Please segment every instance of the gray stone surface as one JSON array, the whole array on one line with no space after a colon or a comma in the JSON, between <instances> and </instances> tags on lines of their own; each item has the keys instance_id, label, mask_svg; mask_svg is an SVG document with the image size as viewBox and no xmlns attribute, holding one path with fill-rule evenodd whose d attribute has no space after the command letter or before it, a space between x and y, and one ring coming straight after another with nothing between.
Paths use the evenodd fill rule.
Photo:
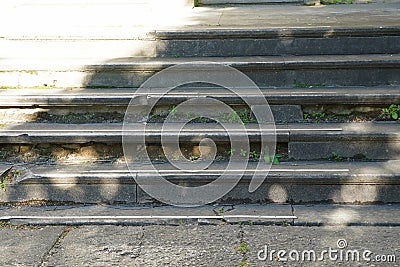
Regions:
<instances>
[{"instance_id":1,"label":"gray stone surface","mask_svg":"<svg viewBox=\"0 0 400 267\"><path fill-rule=\"evenodd\" d=\"M117 183L113 184L87 184L79 182L74 184L68 183L63 184L61 183L53 184L49 183L37 184L25 184L7 185L7 192L0 192L0 202L22 202L36 200L40 200L60 202L89 203L99 203L104 202L108 203L113 202L117 202L136 203L136 184L124 184L122 185Z\"/></svg>"},{"instance_id":2,"label":"gray stone surface","mask_svg":"<svg viewBox=\"0 0 400 267\"><path fill-rule=\"evenodd\" d=\"M287 203L290 199L290 195L289 193L291 188L290 184L278 184L272 183L268 181L263 184L254 192L250 193L249 190L249 183L245 182L242 182L238 184L229 192L216 201L216 203L226 204L257 203ZM138 199L138 203L143 204L154 203L155 199L150 196L144 191L139 187L137 193Z\"/></svg>"},{"instance_id":3,"label":"gray stone surface","mask_svg":"<svg viewBox=\"0 0 400 267\"><path fill-rule=\"evenodd\" d=\"M139 123L126 124L124 128L122 123L65 124L49 123L29 123L25 124L7 124L0 132L0 142L7 143L65 143L66 138L71 143L101 142L108 143L122 143L122 129L128 133L126 140L134 142L145 134L148 142L159 142L161 137L162 124L150 123L144 128L152 133L143 131L143 125ZM377 145L373 142L385 143L380 149L386 149L389 157L397 153L400 134L397 123L368 123L325 123L313 124L307 123L275 124L277 142L291 142L294 146L303 141L307 147L315 142L326 143L327 147L321 146L322 149L328 148L330 142L334 146L340 146L339 141L356 141L353 145L368 148L367 144ZM179 133L181 141L190 143L200 141L205 137L209 137L218 142L224 142L229 141L229 136L243 138L244 134L241 127L233 125L234 131L227 132L219 125L210 123L206 124L195 123L186 125ZM246 125L248 139L258 141L260 134L260 126L265 130L270 130L268 124L259 125L250 123ZM293 119L299 119L301 111L296 104L287 108L285 104L282 108L287 114L280 118ZM166 140L176 140L176 130L164 129L162 133ZM168 125L173 129L173 123ZM375 151L372 146L369 151ZM369 141L363 143L359 141Z\"/></svg>"},{"instance_id":4,"label":"gray stone surface","mask_svg":"<svg viewBox=\"0 0 400 267\"><path fill-rule=\"evenodd\" d=\"M323 202L348 203L368 203L372 202L399 203L399 160L393 160L382 162L297 162L291 163L283 162L279 165L274 165L261 187L251 194L248 189L255 165L250 162L247 172L237 186L219 201L228 204L263 202L285 203L292 200L296 203ZM125 164L90 164L86 165L25 166L29 174L22 173L23 178L18 184L9 185L8 190L0 195L1 202L11 202L32 200L69 201L80 203L118 202L131 203L155 203L154 199L148 196L136 183L134 179L135 175L143 179L154 177L155 171L145 165L132 169L133 177ZM184 186L192 185L198 186L212 181L218 178L227 167L223 164L216 164L207 170L197 175L175 171L171 164L157 164L156 166L166 179ZM232 164L232 170L239 169Z\"/></svg>"},{"instance_id":5,"label":"gray stone surface","mask_svg":"<svg viewBox=\"0 0 400 267\"><path fill-rule=\"evenodd\" d=\"M113 216L213 216L217 214L226 215L288 216L295 215L297 219L287 221L297 225L320 226L400 226L400 204L372 205L357 205L313 204L307 205L273 204L217 205L208 205L192 208L185 208L170 206L144 205L106 205L39 206L35 207L29 206L16 207L8 206L0 206L1 215L11 218L11 224L30 224L39 223L44 225L61 223L70 224L83 224L88 223L99 224L103 223L140 225L157 224L175 225L204 223L221 225L220 219L197 220L193 219L170 219L166 218L148 219L133 218L129 219L112 219ZM260 219L249 220L256 224L268 224L281 223L279 219ZM245 218L226 218L228 223L237 223L244 220L249 221ZM48 219L19 218L15 220L15 216L44 216ZM108 216L108 219L89 219L93 216ZM73 216L75 219L66 219L65 216Z\"/></svg>"},{"instance_id":6,"label":"gray stone surface","mask_svg":"<svg viewBox=\"0 0 400 267\"><path fill-rule=\"evenodd\" d=\"M60 37L67 38L84 36L108 39L115 38L133 38L150 29L177 29L187 28L191 29L202 28L245 28L250 26L255 28L278 27L321 27L326 26L350 28L375 25L380 26L399 26L398 9L399 1L393 0L367 5L331 5L313 8L298 5L242 6L238 8L195 8L179 9L183 2L191 2L192 6L194 1L190 1L170 1L167 5L160 1L145 2L113 1L101 1L101 6L95 1L88 3L61 1L62 4L48 5L43 9L43 0L32 3L5 1L4 10L7 15L2 19L6 20L25 15L32 23L23 27L9 27L2 29L1 36L16 37L20 36L29 37ZM34 21L35 16L43 16L47 14L58 14L57 18L51 26L44 21ZM99 14L104 13L109 14L100 18L93 18L88 22L85 16L88 8L95 9ZM171 9L175 11L160 17L160 12ZM74 22L70 22L71 13L76 15Z\"/></svg>"},{"instance_id":7,"label":"gray stone surface","mask_svg":"<svg viewBox=\"0 0 400 267\"><path fill-rule=\"evenodd\" d=\"M45 247L46 239L40 239L41 243L33 245L32 239L24 240L26 230L19 229L15 230L1 229L2 237L7 239L6 243L2 242L4 251L3 255L7 256L2 265L43 266L187 266L234 266L240 263L246 263L252 266L323 266L396 266L396 262L386 263L368 262L362 258L363 252L368 249L372 252L371 259L377 255L394 256L391 260L398 260L400 249L398 227L332 226L319 227L313 226L275 226L253 225L234 225L204 226L184 224L180 226L111 226L103 225L75 227L66 229L55 245L42 252L39 250ZM313 250L316 254L316 260L295 261L289 258L287 262L278 262L276 257L279 250L285 250L287 254L292 250L298 251L301 259L302 252ZM324 260L318 261L322 251L327 249L343 251L343 259L331 260L328 254L324 254ZM273 253L271 261L268 256L266 260L258 259L258 253L262 258L264 251L259 254L259 250L264 250L267 245L267 253ZM46 233L61 232L60 227L46 227ZM359 253L360 259L352 258L351 253ZM350 260L345 261L347 254Z\"/></svg>"},{"instance_id":8,"label":"gray stone surface","mask_svg":"<svg viewBox=\"0 0 400 267\"><path fill-rule=\"evenodd\" d=\"M371 37L366 36L356 37L341 36L340 38L322 38L281 36L281 38L260 38L255 35L253 39L249 30L247 38L236 36L236 39L222 36L218 38L213 36L215 39L191 39L189 35L187 40L182 39L174 40L172 35L170 40L157 40L157 56L162 57L169 57L179 55L180 57L223 56L229 57L242 56L275 56L284 54L301 55L326 55L345 54L349 55L354 54L367 54L380 53L384 51L388 53L400 53L399 37L395 36ZM331 32L325 34L335 34ZM247 34L244 31L243 35Z\"/></svg>"},{"instance_id":9,"label":"gray stone surface","mask_svg":"<svg viewBox=\"0 0 400 267\"><path fill-rule=\"evenodd\" d=\"M306 266L346 266L365 266L370 263L373 266L396 266L396 263L386 263L382 264L363 261L361 256L359 261L345 261L345 256L342 261L340 259L331 261L326 253L323 261L294 261L289 259L287 262L280 262L276 261L277 251L282 250L286 251L286 257L290 257L288 255L291 250L299 251L300 255L304 250L314 250L316 253L316 258L320 257L322 251L330 248L334 250L338 248L337 243L339 239L344 239L347 243L347 247L340 249L346 255L347 251L352 250L359 250L360 255L366 250L370 250L374 255L386 255L393 254L399 257L400 250L399 243L399 232L397 228L385 227L374 228L366 227L281 227L249 226L243 226L244 236L244 240L248 245L250 251L246 254L248 263L252 266ZM272 260L260 261L257 254L261 250L265 250L266 244L268 247L268 251L276 250Z\"/></svg>"},{"instance_id":10,"label":"gray stone surface","mask_svg":"<svg viewBox=\"0 0 400 267\"><path fill-rule=\"evenodd\" d=\"M188 226L150 226L142 227L104 226L84 226L73 230L67 234L60 244L52 249L51 256L45 261L44 266L64 265L71 266L111 266L115 265L146 266L229 266L234 262L240 262L241 255L235 250L239 243L240 233L239 226Z\"/></svg>"},{"instance_id":11,"label":"gray stone surface","mask_svg":"<svg viewBox=\"0 0 400 267\"><path fill-rule=\"evenodd\" d=\"M297 3L300 1L296 0L250 0L252 1L246 0L198 0L198 4L201 6L202 5L210 5L229 4L262 4L281 3Z\"/></svg>"},{"instance_id":12,"label":"gray stone surface","mask_svg":"<svg viewBox=\"0 0 400 267\"><path fill-rule=\"evenodd\" d=\"M302 109L300 105L271 105L271 110L274 116L275 121L288 123L299 122L303 120L303 114Z\"/></svg>"},{"instance_id":13,"label":"gray stone surface","mask_svg":"<svg viewBox=\"0 0 400 267\"><path fill-rule=\"evenodd\" d=\"M289 150L289 158L296 160L308 160L327 159L332 157L332 152L341 157L348 158L357 158L361 159L363 158L373 160L381 160L400 159L400 142L374 142L372 137L370 141L337 142L333 141L325 142L289 142L288 146Z\"/></svg>"},{"instance_id":14,"label":"gray stone surface","mask_svg":"<svg viewBox=\"0 0 400 267\"><path fill-rule=\"evenodd\" d=\"M0 228L0 266L39 266L42 260L58 239L62 232L62 227L54 227L32 228L28 227L17 229L6 227Z\"/></svg>"},{"instance_id":15,"label":"gray stone surface","mask_svg":"<svg viewBox=\"0 0 400 267\"><path fill-rule=\"evenodd\" d=\"M50 251L50 256L45 259L43 266L131 266L135 266L135 263L141 252L141 244L143 241L143 229L140 227L106 226L87 226L79 228L73 229L63 238L62 242L57 245Z\"/></svg>"},{"instance_id":16,"label":"gray stone surface","mask_svg":"<svg viewBox=\"0 0 400 267\"><path fill-rule=\"evenodd\" d=\"M384 225L388 226L393 225L399 226L400 222L400 205L293 205L293 213L299 218L295 220L296 224L303 225L322 225L320 224L327 225L368 225L375 226Z\"/></svg>"},{"instance_id":17,"label":"gray stone surface","mask_svg":"<svg viewBox=\"0 0 400 267\"><path fill-rule=\"evenodd\" d=\"M104 111L105 104L115 106L124 111L134 95L148 95L153 98L161 94L154 89L151 93L136 91L132 89L86 89L78 88L76 89L53 89L49 90L37 89L1 89L2 98L0 100L1 107L30 107L34 106L47 107L50 105L58 109L50 111L52 112L61 110L60 106L74 108L73 112L89 111L88 106L93 106L100 111ZM399 87L394 87L381 86L379 87L356 87L332 88L328 87L320 88L261 88L262 92L265 96L269 104L295 104L299 105L326 104L376 104L389 105L392 103L400 102L400 91ZM183 89L174 91L160 99L160 104L180 103L191 98L211 95L215 98L229 104L243 104L243 100L228 91L216 88L197 88L193 86L188 86ZM240 93L247 95L251 94L248 90L244 89ZM77 105L83 108L76 111ZM107 109L112 108L108 106Z\"/></svg>"},{"instance_id":18,"label":"gray stone surface","mask_svg":"<svg viewBox=\"0 0 400 267\"><path fill-rule=\"evenodd\" d=\"M313 84L321 84L343 86L375 86L384 84L397 85L399 81L399 70L400 60L398 54L391 55L335 55L311 56L237 57L226 58L222 57L205 58L201 57L189 58L158 58L154 59L142 58L127 58L110 60L101 64L93 60L71 60L62 64L56 64L50 60L38 61L27 59L23 61L19 60L3 60L0 66L0 78L4 81L1 86L22 87L42 86L63 87L138 87L146 80L159 71L176 64L198 61L222 63L235 68L247 75L260 87L291 87L295 81ZM32 69L32 72L25 72L20 69Z\"/></svg>"},{"instance_id":19,"label":"gray stone surface","mask_svg":"<svg viewBox=\"0 0 400 267\"><path fill-rule=\"evenodd\" d=\"M221 222L217 225L201 225L197 222L183 220L170 226L168 222L154 221L155 225L137 226L101 225L101 221L85 223L98 224L63 228L56 226L40 228L7 226L0 229L1 253L0 263L5 266L15 265L22 266L186 266L234 266L239 263L255 266L335 266L397 266L396 262L388 263L366 262L361 257L364 250L369 250L375 255L396 256L397 263L400 256L399 229L400 216L399 205L352 206L348 205L293 205L293 214L299 218L294 221L296 226L291 226L292 220L278 221L282 226L259 225L260 221L254 221L254 224L225 224ZM223 214L282 215L292 211L291 205L239 205L237 206L206 206L198 208L155 207L151 206L118 206L10 207L1 211L9 215L26 214L33 215L54 216L75 214L82 216L93 214L97 215L106 213L110 215L133 214L168 214L172 215L191 214L212 214L220 208L224 208ZM317 259L325 249L338 249L337 243L339 239L348 244L342 248L345 258L347 251L359 250L361 261L330 260L327 253L323 261L299 261L277 262L275 257L278 250L298 250L300 254L306 250L315 250ZM264 249L267 244L269 253L274 250L273 260L259 260L257 256L259 251Z\"/></svg>"},{"instance_id":20,"label":"gray stone surface","mask_svg":"<svg viewBox=\"0 0 400 267\"><path fill-rule=\"evenodd\" d=\"M144 228L144 239L142 247L141 256L137 259L139 264L145 266L232 266L240 262L241 256L236 249L239 243L241 233L239 226L195 226L173 227L164 227L150 226Z\"/></svg>"},{"instance_id":21,"label":"gray stone surface","mask_svg":"<svg viewBox=\"0 0 400 267\"><path fill-rule=\"evenodd\" d=\"M219 215L228 216L225 220L230 223L237 223L249 219L244 216L250 215L267 216L284 216L288 217L293 216L291 206L287 204L283 205L209 205L193 208L182 208L171 206L137 205L84 205L62 206L50 206L28 207L13 208L4 206L0 206L2 212L1 216L10 218L10 222L17 225L31 223L36 223L41 225L54 224L67 224L79 225L91 223L96 224L111 223L109 224L140 225L158 224L165 225L197 224L220 225L223 223L220 218L214 216ZM252 221L265 224L273 224L280 221L275 218L253 218ZM207 218L173 218L173 216L207 216ZM145 216L164 216L161 218L149 218ZM236 218L228 217L233 215L236 216L240 215L245 217ZM44 216L47 218L35 218L31 216ZM119 218L114 217L119 215ZM101 218L95 216L102 216ZM24 218L18 217L23 216Z\"/></svg>"},{"instance_id":22,"label":"gray stone surface","mask_svg":"<svg viewBox=\"0 0 400 267\"><path fill-rule=\"evenodd\" d=\"M290 190L290 197L293 202L298 204L305 203L332 203L359 204L382 203L399 203L398 198L398 194L400 187L398 184L388 185L379 185L360 182L355 182L352 184L351 178L342 184L326 182L321 184L310 184L310 183L291 185Z\"/></svg>"}]
</instances>

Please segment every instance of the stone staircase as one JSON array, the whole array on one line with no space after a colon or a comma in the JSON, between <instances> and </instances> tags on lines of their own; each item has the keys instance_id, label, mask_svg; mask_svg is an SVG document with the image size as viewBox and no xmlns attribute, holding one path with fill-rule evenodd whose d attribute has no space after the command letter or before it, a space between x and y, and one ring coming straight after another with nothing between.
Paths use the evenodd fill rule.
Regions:
<instances>
[{"instance_id":1,"label":"stone staircase","mask_svg":"<svg viewBox=\"0 0 400 267\"><path fill-rule=\"evenodd\" d=\"M172 183L188 186L204 185L218 178L235 152L230 151L230 135L220 129L217 124L204 118L196 118L180 132L180 149L187 160L197 161L205 156L201 139L210 138L217 144L215 162L207 169L198 173L179 171L166 157L176 152L161 146L161 137L175 139L176 131L161 131L161 125L179 104L191 99L216 99L225 103L237 113L247 131L247 135L237 134L238 139L249 139L250 149L239 155L251 161L241 180L234 189L216 202L223 203L396 203L400 202L400 131L399 122L381 109L396 109L400 101L400 27L377 22L354 26L316 27L269 27L257 24L221 28L208 26L204 23L196 27L182 26L150 31L142 29L134 36L89 37L25 36L5 36L0 42L7 52L0 60L0 157L4 183L11 182L0 195L1 202L19 202L37 200L49 202L86 203L154 203L158 202L137 185L135 178L150 179L156 175L154 169L144 164L127 169L122 144L125 112L131 100L139 102L138 119L131 129L141 129L145 120L150 131L145 135L139 130L130 132L130 138L146 141L148 154L155 168ZM270 105L276 124L276 152L272 155L275 159L267 178L255 192L249 192L249 185L257 163L266 153L260 143L263 132L257 127L252 111L254 107L246 105L242 98L223 88L207 84L192 83L180 86L154 104L150 117L140 117L140 106L162 95L162 87L142 92L136 88L153 75L176 64L192 62L217 63L237 69L252 79ZM247 88L241 88L241 94L259 100ZM241 12L241 6L231 12ZM211 7L204 12L213 12Z\"/></svg>"}]
</instances>

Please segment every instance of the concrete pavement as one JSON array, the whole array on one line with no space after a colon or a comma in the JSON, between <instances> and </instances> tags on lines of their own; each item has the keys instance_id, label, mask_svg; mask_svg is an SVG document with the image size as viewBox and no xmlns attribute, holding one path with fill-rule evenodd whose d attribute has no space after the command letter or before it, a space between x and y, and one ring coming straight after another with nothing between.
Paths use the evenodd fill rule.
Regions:
<instances>
[{"instance_id":1,"label":"concrete pavement","mask_svg":"<svg viewBox=\"0 0 400 267\"><path fill-rule=\"evenodd\" d=\"M34 215L48 216L135 215L208 215L216 214L229 215L294 215L299 217L293 221L271 220L159 220L72 220L65 222L59 219L23 220L12 220L3 223L0 229L0 266L7 266L339 266L397 266L400 255L400 210L398 205L355 206L325 205L249 205L227 206L208 206L187 209L163 206L43 206L33 207L23 206L17 207L1 206L1 216ZM323 250L332 251L324 254Z\"/></svg>"}]
</instances>

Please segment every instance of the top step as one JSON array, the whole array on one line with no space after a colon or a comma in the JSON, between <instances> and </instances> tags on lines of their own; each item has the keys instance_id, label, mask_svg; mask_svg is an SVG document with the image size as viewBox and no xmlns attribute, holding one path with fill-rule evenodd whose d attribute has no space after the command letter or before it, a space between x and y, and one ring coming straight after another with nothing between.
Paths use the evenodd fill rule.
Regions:
<instances>
[{"instance_id":1,"label":"top step","mask_svg":"<svg viewBox=\"0 0 400 267\"><path fill-rule=\"evenodd\" d=\"M0 19L0 23L8 26L0 28L0 37L9 38L31 38L44 37L56 40L70 38L103 39L130 39L152 31L167 30L229 29L318 28L322 27L333 28L354 28L399 26L400 19L398 12L400 0L388 0L383 3L374 3L366 5L332 5L320 7L313 7L293 5L249 5L237 7L218 7L188 8L185 4L188 0L149 0L113 1L109 0L79 1L48 1L46 5L39 1L13 1L7 0L1 2L2 15ZM25 23L20 23L20 18L24 18ZM193 6L193 0L190 1Z\"/></svg>"},{"instance_id":2,"label":"top step","mask_svg":"<svg viewBox=\"0 0 400 267\"><path fill-rule=\"evenodd\" d=\"M256 5L265 4L299 4L303 3L303 0L195 0L195 6L199 6L220 5L251 5L258 4Z\"/></svg>"},{"instance_id":3,"label":"top step","mask_svg":"<svg viewBox=\"0 0 400 267\"><path fill-rule=\"evenodd\" d=\"M346 0L338 1L326 0L322 1L318 0L195 0L195 6L202 6L223 5L227 5L231 6L234 5L255 5L288 4L301 4L310 5L329 4L359 4L366 3L379 2L380 1L362 0Z\"/></svg>"}]
</instances>

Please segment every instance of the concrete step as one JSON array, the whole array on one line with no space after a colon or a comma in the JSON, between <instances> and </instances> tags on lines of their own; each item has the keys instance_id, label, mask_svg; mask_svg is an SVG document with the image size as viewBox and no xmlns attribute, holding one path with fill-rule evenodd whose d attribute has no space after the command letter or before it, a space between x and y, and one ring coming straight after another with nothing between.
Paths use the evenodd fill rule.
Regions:
<instances>
[{"instance_id":1,"label":"concrete step","mask_svg":"<svg viewBox=\"0 0 400 267\"><path fill-rule=\"evenodd\" d=\"M82 108L88 106L126 107L134 96L159 99L159 105L176 105L193 98L211 97L224 102L230 105L239 105L244 104L243 99L230 91L215 87L194 87L186 86L174 90L165 95L161 94L160 90L155 88L147 92L142 93L134 88L96 89L77 88L73 89L52 88L51 90L37 89L4 89L0 90L0 108L17 108L40 107L48 108L53 107L78 107ZM400 87L396 86L388 87L381 86L373 87L315 87L322 85L306 84L298 84L294 83L293 86L305 88L260 88L265 98L269 104L292 105L311 105L332 104L355 105L387 105L400 102ZM253 93L245 88L241 89L241 96L257 98Z\"/></svg>"},{"instance_id":2,"label":"concrete step","mask_svg":"<svg viewBox=\"0 0 400 267\"><path fill-rule=\"evenodd\" d=\"M399 203L400 176L399 161L387 161L383 162L367 162L337 163L329 162L295 162L273 166L267 178L259 189L252 193L248 193L248 187L255 165L250 163L243 178L233 190L217 202L224 203L288 202L295 203ZM7 186L7 191L0 195L1 202L17 202L33 200L41 200L59 202L90 203L152 203L156 201L148 196L136 183L134 178L139 176L151 180L156 171L148 166L138 166L130 172L125 165L105 164L95 165L16 165L13 169L20 170L20 175L14 183ZM227 167L223 165L215 165L204 171L196 173L185 173L174 168L168 164L156 164L156 169L169 181L186 186L204 184L212 181L219 177Z\"/></svg>"},{"instance_id":3,"label":"concrete step","mask_svg":"<svg viewBox=\"0 0 400 267\"><path fill-rule=\"evenodd\" d=\"M259 144L262 133L263 138L276 138L277 142L287 147L287 158L297 160L317 160L330 158L339 161L344 161L349 158L357 160L379 160L398 159L400 150L400 138L399 123L349 123L345 124L333 123L276 125L276 131L267 125L262 127L262 132L257 125L246 124L246 132L233 128L228 133L216 124L209 123L189 124L179 132L180 142L192 146L198 146L199 142L205 138L210 138L215 142L228 145L231 137L238 140L248 140L253 144ZM6 125L0 130L0 143L15 146L18 152L18 146L25 146L24 150L29 149L29 145L38 144L42 146L46 144L80 144L84 147L91 143L118 144L122 142L122 124L83 124L79 125L63 124L32 124ZM125 125L124 140L135 143L145 138L148 144L159 146L162 135L166 144L174 142L178 133L174 130L164 130L161 135L162 124L148 124L144 133L144 124ZM74 153L53 148L51 155L56 150L57 154ZM97 148L93 148L90 155L100 156ZM114 149L119 156L121 156L121 149ZM154 148L155 153L159 155L158 149ZM80 147L75 145L73 149L80 149ZM106 148L100 148L101 152ZM107 151L112 151L109 147Z\"/></svg>"},{"instance_id":4,"label":"concrete step","mask_svg":"<svg viewBox=\"0 0 400 267\"><path fill-rule=\"evenodd\" d=\"M387 108L394 103L400 103L400 90L397 86L385 87L314 87L321 85L300 84L294 84L295 88L261 88L261 94L257 95L251 90L242 87L240 96L234 94L228 90L215 87L194 87L186 86L177 88L165 95L161 90L155 88L147 92L141 92L134 89L125 88L109 89L86 89L82 88L72 89L6 89L0 90L0 124L33 122L70 123L93 123L122 122L129 102L134 101L154 105L153 111L147 122L162 121L175 106L189 100L211 98L221 101L229 105L232 109L241 114L245 111L247 121L252 119L251 109L243 99L250 99L254 103L267 99L276 123L313 122L360 122L389 120L388 116L382 113L382 109ZM313 118L319 114L324 118ZM138 117L138 121L143 121L143 117Z\"/></svg>"},{"instance_id":5,"label":"concrete step","mask_svg":"<svg viewBox=\"0 0 400 267\"><path fill-rule=\"evenodd\" d=\"M287 0L195 0L195 6L203 6L224 5L228 6L249 5L260 5L283 4L297 4L316 5L320 5L320 1L316 2L314 1L310 2L310 1ZM361 4L381 2L382 1L376 1L354 0L356 1L343 2L339 2L339 3L344 4ZM339 4L338 2L332 1L321 1L321 3L326 4Z\"/></svg>"},{"instance_id":6,"label":"concrete step","mask_svg":"<svg viewBox=\"0 0 400 267\"><path fill-rule=\"evenodd\" d=\"M38 87L42 88L55 87L138 87L152 75L166 68L182 63L198 62L207 63L218 63L230 66L239 70L250 77L260 87L290 87L296 82L311 84L319 84L349 86L397 85L400 80L400 54L392 55L338 55L316 56L286 56L264 57L237 57L225 58L221 57L193 58L168 58L162 59L146 58L121 58L101 63L84 60L47 61L23 60L2 60L0 66L0 79L2 88L13 87ZM187 69L188 73L193 72L198 74L199 68L193 70Z\"/></svg>"},{"instance_id":7,"label":"concrete step","mask_svg":"<svg viewBox=\"0 0 400 267\"><path fill-rule=\"evenodd\" d=\"M226 5L230 6L233 5L253 5L272 4L298 4L303 3L303 1L293 0L195 0L195 6Z\"/></svg>"},{"instance_id":8,"label":"concrete step","mask_svg":"<svg viewBox=\"0 0 400 267\"><path fill-rule=\"evenodd\" d=\"M395 54L400 53L400 47L399 43L400 35L400 28L396 27L375 27L353 28L311 27L302 27L302 28L230 29L213 29L156 31L155 36L157 39L157 56L162 57L204 57L209 56L214 57L223 56L227 57L248 56L306 55L335 55L368 54Z\"/></svg>"},{"instance_id":9,"label":"concrete step","mask_svg":"<svg viewBox=\"0 0 400 267\"><path fill-rule=\"evenodd\" d=\"M228 205L207 205L191 209L178 207L150 205L88 205L38 206L33 207L27 206L1 206L2 212L1 218L9 221L10 225L96 225L101 224L122 225L169 225L176 226L182 224L198 224L217 225L222 228L220 216L225 218L224 224L240 224L246 219L251 219L252 225L279 225L283 224L282 220L286 219L285 226L343 226L351 226L399 227L399 204L355 205L328 205L324 204L306 205L272 204L240 204L232 206ZM218 216L216 213L217 209L223 210L223 214Z\"/></svg>"},{"instance_id":10,"label":"concrete step","mask_svg":"<svg viewBox=\"0 0 400 267\"><path fill-rule=\"evenodd\" d=\"M125 124L124 128L120 123L103 124L99 123L93 124L64 124L42 123L28 123L26 124L5 124L0 130L0 143L20 144L37 143L65 143L65 141L72 143L98 142L113 143L120 143L123 134L132 139L136 138L139 139L145 136L148 142L159 142L162 134L165 138L171 137L172 140L177 132L174 129L173 123L169 123L171 127L162 130L163 124L159 123L145 125L138 123ZM250 123L245 125L248 137L252 140L257 140L260 136L261 132L264 134L276 134L279 142L298 141L304 142L311 141L387 141L400 141L400 132L399 123L395 122L377 122L375 123L329 123L311 124L303 123L289 124L277 124L275 128L265 124L264 126ZM215 123L193 123L186 126L179 132L181 141L190 142L197 142L206 137L212 138L220 142L224 142L229 141L229 135L222 127ZM231 136L245 137L247 134L242 132L240 127L233 123L224 123L231 126Z\"/></svg>"},{"instance_id":11,"label":"concrete step","mask_svg":"<svg viewBox=\"0 0 400 267\"><path fill-rule=\"evenodd\" d=\"M98 0L84 2L80 1L48 1L44 3L40 1L21 1L3 0L2 5L3 15L0 19L0 23L9 25L0 29L0 37L23 38L27 37L32 39L46 37L57 39L76 37L97 38L105 37L129 39L141 33L160 30L197 29L215 29L304 28L352 28L398 26L399 22L398 10L399 0L388 0L381 3L372 3L368 5L333 5L317 7L311 7L295 5L249 5L237 7L223 7L181 8L185 2L193 6L193 0L172 0L168 1L160 0L147 1L139 0L124 1ZM30 23L21 23L18 19L22 17ZM97 16L87 16L93 14Z\"/></svg>"},{"instance_id":12,"label":"concrete step","mask_svg":"<svg viewBox=\"0 0 400 267\"><path fill-rule=\"evenodd\" d=\"M298 55L319 55L384 54L400 54L400 28L392 26L351 28L313 27L308 26L299 28L278 28L220 29L211 28L203 29L187 29L142 31L125 36L68 36L64 37L56 36L6 36L0 39L0 48L5 58L26 59L42 59L57 58L61 60L68 58L86 58L106 61L113 58L130 57L220 57Z\"/></svg>"}]
</instances>

